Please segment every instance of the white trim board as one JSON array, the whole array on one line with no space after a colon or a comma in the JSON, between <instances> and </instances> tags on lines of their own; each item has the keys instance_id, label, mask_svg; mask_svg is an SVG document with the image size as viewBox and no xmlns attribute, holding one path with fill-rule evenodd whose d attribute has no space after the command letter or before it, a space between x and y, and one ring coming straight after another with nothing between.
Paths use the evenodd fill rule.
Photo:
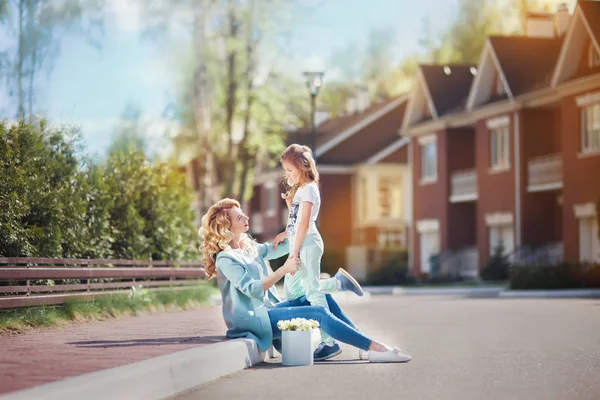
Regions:
<instances>
[{"instance_id":1,"label":"white trim board","mask_svg":"<svg viewBox=\"0 0 600 400\"><path fill-rule=\"evenodd\" d=\"M440 223L438 219L425 219L421 220L418 220L416 226L418 234L419 233L434 232L438 232L440 229Z\"/></svg>"},{"instance_id":2,"label":"white trim board","mask_svg":"<svg viewBox=\"0 0 600 400\"><path fill-rule=\"evenodd\" d=\"M321 146L317 148L315 154L317 158L321 156L358 132L375 121L393 110L405 101L407 100L408 95L402 95L376 112L373 113L367 117L362 119L352 126L336 136Z\"/></svg>"},{"instance_id":3,"label":"white trim board","mask_svg":"<svg viewBox=\"0 0 600 400\"><path fill-rule=\"evenodd\" d=\"M487 226L496 226L509 225L513 224L513 214L509 212L498 212L485 215L485 221Z\"/></svg>"},{"instance_id":4,"label":"white trim board","mask_svg":"<svg viewBox=\"0 0 600 400\"><path fill-rule=\"evenodd\" d=\"M379 152L367 160L366 164L371 165L376 164L388 156L392 154L396 151L400 149L409 143L409 138L401 138L395 142Z\"/></svg>"},{"instance_id":5,"label":"white trim board","mask_svg":"<svg viewBox=\"0 0 600 400\"><path fill-rule=\"evenodd\" d=\"M584 218L595 217L596 215L596 208L594 203L590 202L589 203L579 204L574 205L573 208L576 218Z\"/></svg>"},{"instance_id":6,"label":"white trim board","mask_svg":"<svg viewBox=\"0 0 600 400\"><path fill-rule=\"evenodd\" d=\"M321 175L324 174L352 174L354 171L354 167L337 165L317 165L317 169Z\"/></svg>"}]
</instances>

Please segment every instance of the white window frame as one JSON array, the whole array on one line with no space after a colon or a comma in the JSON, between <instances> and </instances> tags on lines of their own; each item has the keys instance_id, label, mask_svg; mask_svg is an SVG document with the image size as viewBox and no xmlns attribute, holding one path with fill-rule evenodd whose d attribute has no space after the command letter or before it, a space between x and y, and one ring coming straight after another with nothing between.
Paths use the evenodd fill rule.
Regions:
<instances>
[{"instance_id":1,"label":"white window frame","mask_svg":"<svg viewBox=\"0 0 600 400\"><path fill-rule=\"evenodd\" d=\"M497 126L490 129L490 169L492 172L501 171L505 171L510 169L510 132L509 125L504 125L500 126Z\"/></svg>"},{"instance_id":2,"label":"white window frame","mask_svg":"<svg viewBox=\"0 0 600 400\"><path fill-rule=\"evenodd\" d=\"M434 134L430 136L424 137L419 139L421 162L421 184L426 184L436 182L438 174L438 163L437 138ZM432 153L428 153L427 149L433 149Z\"/></svg>"},{"instance_id":3,"label":"white window frame","mask_svg":"<svg viewBox=\"0 0 600 400\"><path fill-rule=\"evenodd\" d=\"M596 153L600 153L600 101L599 101L584 105L581 108L581 142L580 149L582 154ZM592 119L590 121L590 115L592 115Z\"/></svg>"},{"instance_id":4,"label":"white window frame","mask_svg":"<svg viewBox=\"0 0 600 400\"><path fill-rule=\"evenodd\" d=\"M588 67L591 69L600 66L600 51L599 51L595 48L594 43L590 43L588 49Z\"/></svg>"}]
</instances>

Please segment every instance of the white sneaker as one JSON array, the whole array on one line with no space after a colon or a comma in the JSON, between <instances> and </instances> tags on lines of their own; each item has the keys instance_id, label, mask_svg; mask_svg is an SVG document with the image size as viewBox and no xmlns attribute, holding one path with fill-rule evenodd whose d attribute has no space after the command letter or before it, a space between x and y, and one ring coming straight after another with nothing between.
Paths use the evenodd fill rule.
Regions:
<instances>
[{"instance_id":1,"label":"white sneaker","mask_svg":"<svg viewBox=\"0 0 600 400\"><path fill-rule=\"evenodd\" d=\"M369 351L368 354L368 358L369 362L378 363L402 363L411 361L412 357L409 355L404 354L399 351L399 349L394 349L387 351L383 352Z\"/></svg>"}]
</instances>

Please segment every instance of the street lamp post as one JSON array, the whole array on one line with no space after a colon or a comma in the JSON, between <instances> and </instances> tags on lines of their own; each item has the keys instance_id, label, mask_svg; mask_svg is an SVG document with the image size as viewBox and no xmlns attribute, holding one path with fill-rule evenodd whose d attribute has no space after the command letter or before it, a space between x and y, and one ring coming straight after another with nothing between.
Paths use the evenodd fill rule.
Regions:
<instances>
[{"instance_id":1,"label":"street lamp post","mask_svg":"<svg viewBox=\"0 0 600 400\"><path fill-rule=\"evenodd\" d=\"M305 82L310 94L311 98L311 148L314 156L316 159L316 127L315 122L316 100L320 87L321 87L324 73L322 72L304 72Z\"/></svg>"}]
</instances>

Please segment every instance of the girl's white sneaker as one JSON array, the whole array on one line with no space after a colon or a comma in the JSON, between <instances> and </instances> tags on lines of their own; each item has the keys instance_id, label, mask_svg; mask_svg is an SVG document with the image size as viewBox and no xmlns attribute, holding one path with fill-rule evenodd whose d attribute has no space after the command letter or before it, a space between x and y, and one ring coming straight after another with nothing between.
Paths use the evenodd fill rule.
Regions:
<instances>
[{"instance_id":1,"label":"girl's white sneaker","mask_svg":"<svg viewBox=\"0 0 600 400\"><path fill-rule=\"evenodd\" d=\"M402 363L411 361L412 357L408 355L401 353L399 349L394 349L383 352L369 351L368 358L369 362L378 363Z\"/></svg>"}]
</instances>

